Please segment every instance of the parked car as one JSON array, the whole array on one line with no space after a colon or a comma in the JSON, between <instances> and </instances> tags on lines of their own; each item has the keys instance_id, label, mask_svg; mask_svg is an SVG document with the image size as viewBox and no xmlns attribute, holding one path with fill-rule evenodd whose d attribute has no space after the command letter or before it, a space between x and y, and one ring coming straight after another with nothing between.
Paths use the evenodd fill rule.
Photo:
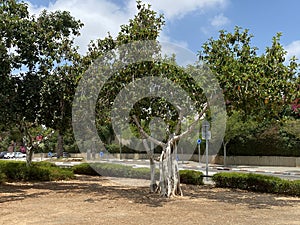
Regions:
<instances>
[{"instance_id":1,"label":"parked car","mask_svg":"<svg viewBox=\"0 0 300 225\"><path fill-rule=\"evenodd\" d=\"M49 158L57 157L57 153L55 153L49 152L48 155Z\"/></svg>"},{"instance_id":2,"label":"parked car","mask_svg":"<svg viewBox=\"0 0 300 225\"><path fill-rule=\"evenodd\" d=\"M21 152L15 152L14 157L17 158L25 158L26 156L26 154Z\"/></svg>"},{"instance_id":3,"label":"parked car","mask_svg":"<svg viewBox=\"0 0 300 225\"><path fill-rule=\"evenodd\" d=\"M4 156L5 159L20 158L25 158L26 156L27 155L21 152L7 152Z\"/></svg>"},{"instance_id":4,"label":"parked car","mask_svg":"<svg viewBox=\"0 0 300 225\"><path fill-rule=\"evenodd\" d=\"M5 159L9 159L14 158L14 152L7 152L4 156Z\"/></svg>"},{"instance_id":5,"label":"parked car","mask_svg":"<svg viewBox=\"0 0 300 225\"><path fill-rule=\"evenodd\" d=\"M4 157L7 152L8 151L4 151L0 153L0 159L4 158Z\"/></svg>"},{"instance_id":6,"label":"parked car","mask_svg":"<svg viewBox=\"0 0 300 225\"><path fill-rule=\"evenodd\" d=\"M71 155L67 152L63 152L63 153L62 157L65 158L71 157L69 156Z\"/></svg>"}]
</instances>

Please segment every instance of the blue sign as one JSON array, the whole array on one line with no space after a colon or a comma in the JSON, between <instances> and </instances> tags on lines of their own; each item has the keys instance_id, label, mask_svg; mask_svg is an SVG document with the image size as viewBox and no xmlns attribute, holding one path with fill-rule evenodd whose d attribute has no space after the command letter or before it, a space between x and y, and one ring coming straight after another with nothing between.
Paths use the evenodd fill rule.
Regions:
<instances>
[{"instance_id":1,"label":"blue sign","mask_svg":"<svg viewBox=\"0 0 300 225\"><path fill-rule=\"evenodd\" d=\"M48 155L48 157L52 157L52 152L49 152Z\"/></svg>"},{"instance_id":2,"label":"blue sign","mask_svg":"<svg viewBox=\"0 0 300 225\"><path fill-rule=\"evenodd\" d=\"M198 139L197 142L197 144L201 144L201 139Z\"/></svg>"},{"instance_id":3,"label":"blue sign","mask_svg":"<svg viewBox=\"0 0 300 225\"><path fill-rule=\"evenodd\" d=\"M101 150L100 155L101 159L102 158L104 154Z\"/></svg>"}]
</instances>

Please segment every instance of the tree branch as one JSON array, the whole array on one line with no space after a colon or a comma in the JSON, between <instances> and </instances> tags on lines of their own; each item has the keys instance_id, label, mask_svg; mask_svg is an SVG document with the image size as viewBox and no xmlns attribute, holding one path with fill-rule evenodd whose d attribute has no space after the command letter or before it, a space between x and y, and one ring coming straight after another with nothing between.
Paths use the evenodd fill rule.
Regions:
<instances>
[{"instance_id":1,"label":"tree branch","mask_svg":"<svg viewBox=\"0 0 300 225\"><path fill-rule=\"evenodd\" d=\"M141 134L146 138L150 140L152 142L162 147L163 148L167 147L166 146L166 144L152 137L147 134L139 123L136 116L134 114L133 118L136 124L139 129Z\"/></svg>"},{"instance_id":2,"label":"tree branch","mask_svg":"<svg viewBox=\"0 0 300 225\"><path fill-rule=\"evenodd\" d=\"M180 130L181 126L181 122L183 117L183 112L181 108L182 107L178 107L179 111L180 109L179 116L179 122L178 122L176 127L175 134L178 134Z\"/></svg>"},{"instance_id":3,"label":"tree branch","mask_svg":"<svg viewBox=\"0 0 300 225\"><path fill-rule=\"evenodd\" d=\"M201 112L194 121L187 129L187 130L180 134L181 135L176 135L173 137L173 141L176 141L180 139L184 136L191 132L192 130L195 126L206 111L208 107L208 104L206 103L205 102L204 107Z\"/></svg>"}]
</instances>

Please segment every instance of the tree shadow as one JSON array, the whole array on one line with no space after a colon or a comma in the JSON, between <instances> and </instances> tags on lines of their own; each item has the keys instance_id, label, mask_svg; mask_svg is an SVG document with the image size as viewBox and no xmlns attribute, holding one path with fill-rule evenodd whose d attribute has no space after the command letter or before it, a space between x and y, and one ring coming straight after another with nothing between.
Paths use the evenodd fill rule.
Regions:
<instances>
[{"instance_id":1,"label":"tree shadow","mask_svg":"<svg viewBox=\"0 0 300 225\"><path fill-rule=\"evenodd\" d=\"M205 185L200 187L198 186L187 185L183 188L187 196L193 199L203 198L215 201L237 205L244 205L250 208L261 209L269 209L275 206L279 207L299 205L300 203L300 198L288 196L272 194L254 192L236 189L217 188L213 185Z\"/></svg>"},{"instance_id":2,"label":"tree shadow","mask_svg":"<svg viewBox=\"0 0 300 225\"><path fill-rule=\"evenodd\" d=\"M50 194L81 194L85 193L88 197L83 201L92 203L96 202L100 202L104 200L117 200L121 198L126 199L130 202L139 204L143 204L152 207L163 207L166 203L174 201L180 201L180 198L167 198L161 197L156 193L150 193L148 187L125 186L111 181L105 177L79 176L75 180L55 182L49 182L7 183L0 186L0 203L22 200L28 198L37 198L41 196L46 196ZM250 192L241 190L216 188L212 185L201 185L203 186L187 185L182 185L184 193L186 199L206 199L236 205L245 205L251 208L256 208L261 209L270 208L274 206L284 207L285 206L292 206L300 204L300 198L294 198L281 195L267 194Z\"/></svg>"},{"instance_id":3,"label":"tree shadow","mask_svg":"<svg viewBox=\"0 0 300 225\"><path fill-rule=\"evenodd\" d=\"M101 183L109 181L108 179L102 177L82 176L75 180L56 182L30 182L8 183L0 185L0 203L11 201L17 201L22 200L28 198L35 198L47 195L51 192L65 194L69 193L78 194L86 193L89 197L84 201L91 202L106 200L116 200L120 198L124 198L134 203L144 204L153 207L162 207L165 202L172 201L172 199L162 198L156 193L150 193L148 187L123 186L117 183L116 184L104 185ZM30 193L30 191L34 190L34 193Z\"/></svg>"}]
</instances>

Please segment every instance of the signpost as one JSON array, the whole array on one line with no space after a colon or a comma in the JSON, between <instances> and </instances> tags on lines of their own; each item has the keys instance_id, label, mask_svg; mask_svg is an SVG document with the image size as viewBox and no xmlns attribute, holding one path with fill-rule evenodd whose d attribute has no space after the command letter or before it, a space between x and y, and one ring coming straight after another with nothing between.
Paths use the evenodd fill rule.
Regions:
<instances>
[{"instance_id":1,"label":"signpost","mask_svg":"<svg viewBox=\"0 0 300 225\"><path fill-rule=\"evenodd\" d=\"M208 147L209 141L211 138L210 126L209 122L206 120L204 120L202 124L202 139L205 139L206 141L206 149L205 154L206 152L206 176L208 180Z\"/></svg>"},{"instance_id":2,"label":"signpost","mask_svg":"<svg viewBox=\"0 0 300 225\"><path fill-rule=\"evenodd\" d=\"M199 139L197 140L198 148L199 162L199 168L201 165L201 158L200 149L201 139Z\"/></svg>"},{"instance_id":3,"label":"signpost","mask_svg":"<svg viewBox=\"0 0 300 225\"><path fill-rule=\"evenodd\" d=\"M104 154L102 150L99 154L100 154L100 158L103 158Z\"/></svg>"},{"instance_id":4,"label":"signpost","mask_svg":"<svg viewBox=\"0 0 300 225\"><path fill-rule=\"evenodd\" d=\"M120 153L119 160L121 161L122 147L122 140L121 142L122 137L120 133L119 140L119 149Z\"/></svg>"}]
</instances>

